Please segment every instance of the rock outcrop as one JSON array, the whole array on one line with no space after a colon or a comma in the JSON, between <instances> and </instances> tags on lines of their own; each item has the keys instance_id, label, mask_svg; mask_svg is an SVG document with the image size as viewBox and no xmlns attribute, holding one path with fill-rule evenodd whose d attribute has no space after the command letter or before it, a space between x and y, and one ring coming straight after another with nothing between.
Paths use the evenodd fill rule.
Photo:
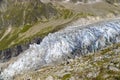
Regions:
<instances>
[{"instance_id":1,"label":"rock outcrop","mask_svg":"<svg viewBox=\"0 0 120 80\"><path fill-rule=\"evenodd\" d=\"M5 62L12 58L12 57L16 57L17 56L21 53L29 48L29 45L33 43L40 44L40 43L42 39L40 38L36 38L30 42L28 42L24 44L15 46L16 47L12 47L4 50L0 50L0 62Z\"/></svg>"}]
</instances>

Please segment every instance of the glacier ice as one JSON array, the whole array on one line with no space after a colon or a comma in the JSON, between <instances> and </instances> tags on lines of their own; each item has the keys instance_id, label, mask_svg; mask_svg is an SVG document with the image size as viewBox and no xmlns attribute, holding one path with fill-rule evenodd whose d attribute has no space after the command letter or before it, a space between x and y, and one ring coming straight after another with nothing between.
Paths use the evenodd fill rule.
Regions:
<instances>
[{"instance_id":1,"label":"glacier ice","mask_svg":"<svg viewBox=\"0 0 120 80\"><path fill-rule=\"evenodd\" d=\"M118 43L120 42L120 19L116 19L114 20L106 21L97 23L95 24L91 24L85 27L86 28L81 28L81 26L78 26L67 28L51 34L51 33L43 39L41 43L39 44L31 44L29 49L24 52L18 59L18 60L11 64L1 73L1 77L2 77L7 80L7 79L11 78L15 75L26 72L30 70L34 70L38 69L42 66L46 65L47 64L54 64L65 60L69 58L73 58L77 56L84 55L88 53L94 52L99 50L111 44ZM78 50L79 50L79 52L75 52Z\"/></svg>"}]
</instances>

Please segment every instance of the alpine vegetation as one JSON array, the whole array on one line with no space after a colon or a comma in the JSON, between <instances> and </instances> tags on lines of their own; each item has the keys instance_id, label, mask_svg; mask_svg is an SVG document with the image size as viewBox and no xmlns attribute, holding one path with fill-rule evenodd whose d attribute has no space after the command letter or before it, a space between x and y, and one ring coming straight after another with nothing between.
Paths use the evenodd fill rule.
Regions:
<instances>
[{"instance_id":1,"label":"alpine vegetation","mask_svg":"<svg viewBox=\"0 0 120 80\"><path fill-rule=\"evenodd\" d=\"M1 73L1 77L5 80L13 79L12 78L12 77L18 74L21 74L30 70L36 70L41 68L42 66L47 65L54 64L59 62L64 61L69 58L74 58L79 56L84 55L88 53L93 53L101 49L102 49L107 46L115 43L119 43L120 41L120 19L116 19L114 20L108 21L96 23L97 24L91 24L85 27L86 28L80 28L83 26L78 26L67 28L63 30L56 32L52 34L50 34L44 38L40 44L34 44L30 45L30 48L23 53L23 54L19 56L18 60L11 64Z\"/></svg>"}]
</instances>

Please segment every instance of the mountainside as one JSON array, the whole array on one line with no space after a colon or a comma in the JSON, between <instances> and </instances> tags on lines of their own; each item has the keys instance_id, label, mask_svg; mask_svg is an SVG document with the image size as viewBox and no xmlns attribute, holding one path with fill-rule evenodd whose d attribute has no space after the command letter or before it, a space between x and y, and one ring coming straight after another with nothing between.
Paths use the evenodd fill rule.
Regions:
<instances>
[{"instance_id":1,"label":"mountainside","mask_svg":"<svg viewBox=\"0 0 120 80\"><path fill-rule=\"evenodd\" d=\"M14 63L9 65L1 74L4 79L6 80L11 78L16 75L24 73L29 71L36 70L37 70L43 66L47 65L54 64L70 59L84 55L90 53L94 53L105 48L105 47L109 46L113 44L116 44L120 42L120 19L116 19L114 20L101 22L91 25L89 25L82 29L80 26L77 26L56 32L45 37L40 44L34 44L30 45L30 48L23 53Z\"/></svg>"},{"instance_id":2,"label":"mountainside","mask_svg":"<svg viewBox=\"0 0 120 80\"><path fill-rule=\"evenodd\" d=\"M120 44L114 44L107 48L98 52L94 53L88 54L84 56L74 59L67 60L67 61L57 65L51 66L42 67L42 68L36 71L27 72L27 73L20 75L17 76L13 79L16 80L22 80L26 79L35 80L120 80L120 61L119 63L120 59L120 46L119 46Z\"/></svg>"},{"instance_id":3,"label":"mountainside","mask_svg":"<svg viewBox=\"0 0 120 80\"><path fill-rule=\"evenodd\" d=\"M24 0L20 2L18 1L19 2L12 0L14 1L8 0L4 0L6 1L3 1L4 10L1 6L1 14L0 12L1 17L0 20L1 18L0 22L1 22L0 24L1 28L4 27L12 26L13 27L18 27L28 25L33 25L35 22L40 21L44 21L44 19L50 19L52 16L52 18L57 15L57 11L53 6L52 4L44 4L39 0L33 1L27 0L29 1L24 1ZM2 5L2 2L1 3Z\"/></svg>"},{"instance_id":4,"label":"mountainside","mask_svg":"<svg viewBox=\"0 0 120 80\"><path fill-rule=\"evenodd\" d=\"M118 16L120 12L120 8L119 5L114 5L104 2L97 2L93 4L78 4L78 5L71 3L64 3L59 1L53 2L55 1L51 1L47 3L43 3L42 1L38 0L34 1L30 0L23 1L25 0L2 0L0 3L1 3L1 7L0 8L1 11L0 16L1 14L0 23L0 45L3 45L1 46L0 47L1 59L7 59L7 60L11 57L15 55L17 55L21 52L29 48L29 44L36 42L34 43L40 43L41 39L46 35L51 32L54 32L62 28L64 28L67 23L71 23L70 22L80 18L86 18L90 16L94 17L98 17L97 16L102 18L105 17L111 17ZM6 56L9 52L10 54ZM46 1L48 0L43 0Z\"/></svg>"},{"instance_id":5,"label":"mountainside","mask_svg":"<svg viewBox=\"0 0 120 80\"><path fill-rule=\"evenodd\" d=\"M1 4L0 11L0 17L1 15L0 22L0 46L1 44L0 49L1 56L5 55L9 53L11 55L6 56L6 58L9 58L12 54L14 55L18 54L26 49L28 49L29 45L30 44L35 42L38 44L42 37L50 32L54 31L56 26L58 26L66 23L72 20L73 19L63 20L72 17L73 13L69 10L58 6L58 7L55 6L51 3L47 3L45 4L43 3L39 0L34 1L32 0L2 0L0 3ZM57 23L58 24L54 24L55 20ZM19 49L18 47L19 45Z\"/></svg>"},{"instance_id":6,"label":"mountainside","mask_svg":"<svg viewBox=\"0 0 120 80\"><path fill-rule=\"evenodd\" d=\"M67 2L80 3L93 3L102 1L104 0L58 0L61 1Z\"/></svg>"},{"instance_id":7,"label":"mountainside","mask_svg":"<svg viewBox=\"0 0 120 80\"><path fill-rule=\"evenodd\" d=\"M89 53L96 53L102 50L104 52L105 48L111 46L112 44L116 44L119 43L120 27L120 18L119 20L120 12L120 7L119 0L0 0L0 74L1 72L0 77L1 76L6 80L10 79L11 78L15 78L12 76L16 76L18 77L17 79L19 80L19 76L18 76L17 75L25 73L30 71L32 72L33 70L33 73L27 75L33 75L35 74L34 70L38 70L44 66L58 63L69 59L74 58L85 55ZM113 45L110 49L114 50L114 46ZM47 76L45 74L45 78L41 78L44 80ZM71 76L71 73L70 75L68 74L67 76ZM114 58L114 56L110 59ZM105 53L108 54L106 51ZM119 45L116 46L119 47ZM118 47L117 50L119 50ZM119 59L119 54L118 57ZM63 64L62 67L64 66ZM59 78L54 78L57 79Z\"/></svg>"},{"instance_id":8,"label":"mountainside","mask_svg":"<svg viewBox=\"0 0 120 80\"><path fill-rule=\"evenodd\" d=\"M105 1L112 4L117 3L119 3L120 1L120 0L42 0L40 1L44 2L57 1L61 2L65 2L68 3L66 2L79 3L93 3Z\"/></svg>"}]
</instances>

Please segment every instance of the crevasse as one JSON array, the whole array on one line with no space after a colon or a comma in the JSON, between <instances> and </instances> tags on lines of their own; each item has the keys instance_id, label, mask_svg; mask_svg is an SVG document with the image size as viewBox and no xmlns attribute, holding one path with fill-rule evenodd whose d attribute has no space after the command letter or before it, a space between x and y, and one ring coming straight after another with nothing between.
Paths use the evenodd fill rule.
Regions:
<instances>
[{"instance_id":1,"label":"crevasse","mask_svg":"<svg viewBox=\"0 0 120 80\"><path fill-rule=\"evenodd\" d=\"M7 80L8 79L12 78L15 75L20 74L26 72L30 70L34 70L39 68L47 64L52 64L60 62L65 60L69 58L73 58L77 56L84 55L88 53L94 52L99 50L111 44L118 43L120 42L120 19L114 19L116 20L107 21L89 25L84 28L81 28L81 26L76 26L68 28L65 29L54 33L49 35L45 37L39 45L38 44L34 44L30 45L30 48L23 53L19 58L19 59L12 64L11 64L1 73L1 77L2 77Z\"/></svg>"}]
</instances>

